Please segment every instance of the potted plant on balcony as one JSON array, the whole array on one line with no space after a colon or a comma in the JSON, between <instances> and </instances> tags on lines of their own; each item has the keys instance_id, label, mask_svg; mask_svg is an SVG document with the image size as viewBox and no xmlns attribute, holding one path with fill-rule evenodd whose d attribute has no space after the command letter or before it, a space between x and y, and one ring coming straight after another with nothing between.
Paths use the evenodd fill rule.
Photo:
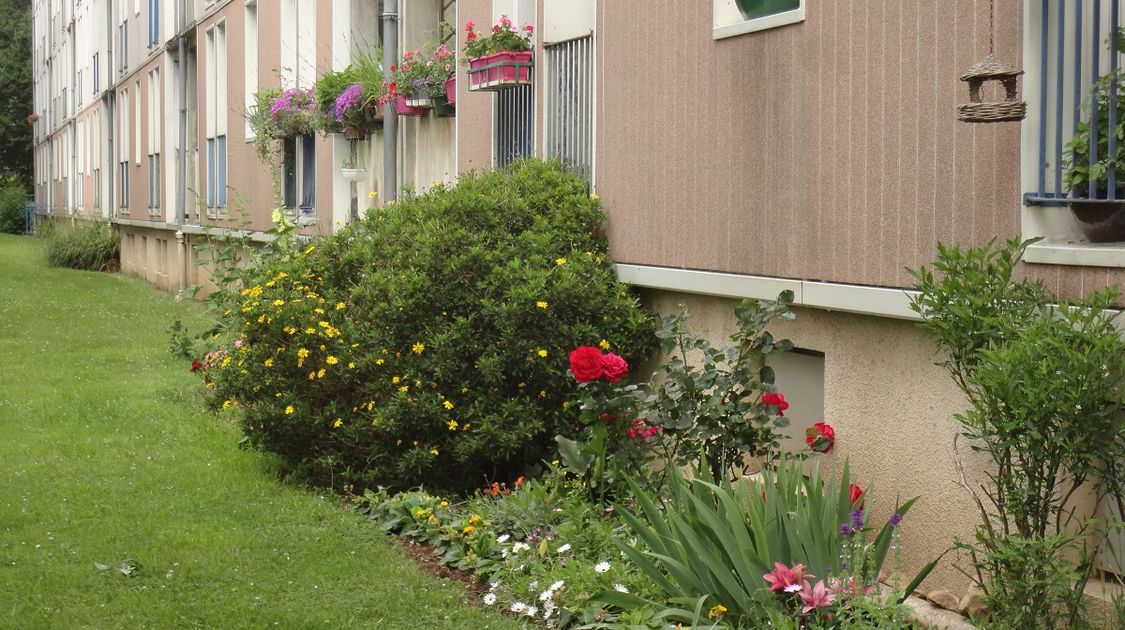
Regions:
<instances>
[{"instance_id":1,"label":"potted plant on balcony","mask_svg":"<svg viewBox=\"0 0 1125 630\"><path fill-rule=\"evenodd\" d=\"M468 74L470 91L494 91L531 83L531 70L533 66L533 56L531 40L534 30L532 24L527 24L521 29L517 28L507 16L501 16L500 21L493 26L490 34L483 36L474 30L475 26L471 20L466 23L464 29L466 33L465 60L469 67Z\"/></svg>"},{"instance_id":2,"label":"potted plant on balcony","mask_svg":"<svg viewBox=\"0 0 1125 630\"><path fill-rule=\"evenodd\" d=\"M312 89L298 88L294 87L286 90L277 97L273 98L268 114L271 130L275 138L282 138L306 135L316 130L318 125L318 112L316 105L315 95Z\"/></svg>"},{"instance_id":3,"label":"potted plant on balcony","mask_svg":"<svg viewBox=\"0 0 1125 630\"><path fill-rule=\"evenodd\" d=\"M407 50L398 64L391 67L391 84L395 90L396 111L401 115L420 116L433 106L435 98L444 96L444 83L450 73L444 69L444 59L452 56L446 49L444 58L440 61L435 54L429 54L422 49ZM442 44L439 49L446 48Z\"/></svg>"},{"instance_id":4,"label":"potted plant on balcony","mask_svg":"<svg viewBox=\"0 0 1125 630\"><path fill-rule=\"evenodd\" d=\"M344 179L348 181L362 181L365 177L367 172L363 162L357 151L353 151L348 157L344 159L341 165L341 173Z\"/></svg>"},{"instance_id":5,"label":"potted plant on balcony","mask_svg":"<svg viewBox=\"0 0 1125 630\"><path fill-rule=\"evenodd\" d=\"M315 87L321 127L325 133L341 133L350 139L362 140L370 133L382 127L383 107L380 100L384 92L384 85L381 64L377 59L381 54L377 48L373 53L359 53L354 62L343 70L325 73L317 82Z\"/></svg>"},{"instance_id":6,"label":"potted plant on balcony","mask_svg":"<svg viewBox=\"0 0 1125 630\"><path fill-rule=\"evenodd\" d=\"M1063 160L1063 184L1070 194L1069 205L1084 235L1092 242L1114 242L1125 241L1125 72L1120 70L1098 77L1084 106L1087 111L1094 110L1094 115L1078 124L1072 137L1066 144ZM1115 175L1111 200L1109 179L1111 171ZM1113 128L1110 129L1110 113L1111 102L1114 108ZM1112 154L1109 144L1110 132L1116 140ZM1119 33L1117 50L1121 49L1122 33ZM1091 144L1095 150L1094 159L1091 163ZM1090 119L1096 120L1096 124L1091 125Z\"/></svg>"}]
</instances>

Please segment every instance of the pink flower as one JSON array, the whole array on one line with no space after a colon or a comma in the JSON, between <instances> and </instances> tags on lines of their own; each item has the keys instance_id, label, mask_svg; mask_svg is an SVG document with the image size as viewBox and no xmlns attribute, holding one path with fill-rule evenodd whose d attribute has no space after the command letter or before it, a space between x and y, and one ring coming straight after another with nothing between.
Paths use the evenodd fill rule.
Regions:
<instances>
[{"instance_id":1,"label":"pink flower","mask_svg":"<svg viewBox=\"0 0 1125 630\"><path fill-rule=\"evenodd\" d=\"M506 16L501 16L500 20L500 24L504 26L505 27L511 27L512 23L510 19Z\"/></svg>"},{"instance_id":2,"label":"pink flower","mask_svg":"<svg viewBox=\"0 0 1125 630\"><path fill-rule=\"evenodd\" d=\"M243 341L241 339L237 339L236 341L235 339L234 345L235 347L240 349L243 345Z\"/></svg>"},{"instance_id":3,"label":"pink flower","mask_svg":"<svg viewBox=\"0 0 1125 630\"><path fill-rule=\"evenodd\" d=\"M494 32L500 32L501 30L501 26L499 25L494 25L493 24L492 29Z\"/></svg>"},{"instance_id":4,"label":"pink flower","mask_svg":"<svg viewBox=\"0 0 1125 630\"><path fill-rule=\"evenodd\" d=\"M465 24L464 29L466 32L470 32L470 33L474 30L475 26L474 22L472 20L468 20Z\"/></svg>"},{"instance_id":5,"label":"pink flower","mask_svg":"<svg viewBox=\"0 0 1125 630\"><path fill-rule=\"evenodd\" d=\"M802 614L806 614L814 610L828 607L833 603L835 596L825 585L823 580L818 581L816 585L810 588L807 580L803 583L803 587L800 592L800 596L806 605L802 608Z\"/></svg>"},{"instance_id":6,"label":"pink flower","mask_svg":"<svg viewBox=\"0 0 1125 630\"><path fill-rule=\"evenodd\" d=\"M525 24L525 28L528 33L532 33L534 30L534 26L530 24L527 24L526 26Z\"/></svg>"},{"instance_id":7,"label":"pink flower","mask_svg":"<svg viewBox=\"0 0 1125 630\"><path fill-rule=\"evenodd\" d=\"M444 65L444 69L447 73L448 72L452 70L452 68L451 64L448 64L448 63Z\"/></svg>"},{"instance_id":8,"label":"pink flower","mask_svg":"<svg viewBox=\"0 0 1125 630\"><path fill-rule=\"evenodd\" d=\"M629 367L626 361L621 357L613 353L607 353L600 357L605 378L610 382L618 382L627 375Z\"/></svg>"},{"instance_id":9,"label":"pink flower","mask_svg":"<svg viewBox=\"0 0 1125 630\"><path fill-rule=\"evenodd\" d=\"M770 591L778 591L793 592L800 589L803 583L807 585L807 578L816 577L805 573L805 568L803 564L798 564L790 568L779 562L775 562L775 570L762 576L770 585Z\"/></svg>"}]
</instances>

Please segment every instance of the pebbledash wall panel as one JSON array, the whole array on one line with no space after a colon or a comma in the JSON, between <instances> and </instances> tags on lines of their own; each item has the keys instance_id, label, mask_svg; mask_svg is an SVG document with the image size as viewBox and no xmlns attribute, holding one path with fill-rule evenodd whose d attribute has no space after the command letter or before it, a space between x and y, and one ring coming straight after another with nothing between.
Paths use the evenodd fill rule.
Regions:
<instances>
[{"instance_id":1,"label":"pebbledash wall panel","mask_svg":"<svg viewBox=\"0 0 1125 630\"><path fill-rule=\"evenodd\" d=\"M967 86L957 78L989 50L989 3L959 0L949 2L852 0L848 2L808 2L805 22L714 41L709 3L650 2L641 10L630 3L602 2L597 7L597 187L608 211L611 249L619 262L884 286L909 286L912 280L905 270L933 260L936 241L975 244L1018 235L1020 227L1020 124L979 125L956 122L954 107L968 98ZM1046 280L1051 289L1070 294L1125 280L1122 270L1025 265L1025 273ZM1008 60L1022 59L1023 0L996 0L996 52Z\"/></svg>"}]
</instances>

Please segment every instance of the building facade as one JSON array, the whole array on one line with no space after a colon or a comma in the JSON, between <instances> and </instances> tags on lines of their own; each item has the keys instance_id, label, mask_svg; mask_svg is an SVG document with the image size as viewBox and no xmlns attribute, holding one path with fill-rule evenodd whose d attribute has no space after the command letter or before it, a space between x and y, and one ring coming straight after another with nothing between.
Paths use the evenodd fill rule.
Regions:
<instances>
[{"instance_id":1,"label":"building facade","mask_svg":"<svg viewBox=\"0 0 1125 630\"><path fill-rule=\"evenodd\" d=\"M1054 0L911 2L772 0L747 19L733 0L626 2L603 0L399 0L397 22L400 51L435 39L439 23L489 25L502 15L536 26L534 85L500 92L469 93L460 79L455 118L400 118L394 139L380 132L362 142L367 178L353 184L337 168L354 147L341 136L309 138L312 173L299 173L300 207L291 209L309 235L331 231L369 205L383 204L400 190L385 191L384 142L394 142L396 188L451 181L461 172L501 166L517 156L556 156L587 178L607 209L609 246L621 279L641 289L649 305L663 313L690 307L696 325L720 341L732 331L735 300L795 291L797 319L780 329L802 349L779 364L779 383L792 403L793 434L824 418L837 427L836 463L850 457L853 472L876 483L886 512L894 496L922 496L902 534L909 570L944 552L954 537L971 538L978 518L971 497L959 486L958 457L978 476L981 463L954 451L955 414L967 406L908 309L909 269L932 261L937 242L980 245L994 238L1047 237L1030 249L1020 272L1066 297L1125 281L1125 244L1086 241L1058 198L1067 196L1055 170L1078 123L1081 97L1118 52L1101 48L1120 17L1117 0L1086 7ZM124 269L174 291L206 280L192 264L192 244L210 226L268 230L278 185L252 152L242 114L254 92L268 85L305 86L381 41L378 0L35 0L36 196L57 214L101 216L121 226ZM955 108L969 97L958 77L990 50L1026 70L1020 85L1029 112L1025 121L986 125L957 122ZM968 587L963 575L944 562L928 583L960 594Z\"/></svg>"}]
</instances>

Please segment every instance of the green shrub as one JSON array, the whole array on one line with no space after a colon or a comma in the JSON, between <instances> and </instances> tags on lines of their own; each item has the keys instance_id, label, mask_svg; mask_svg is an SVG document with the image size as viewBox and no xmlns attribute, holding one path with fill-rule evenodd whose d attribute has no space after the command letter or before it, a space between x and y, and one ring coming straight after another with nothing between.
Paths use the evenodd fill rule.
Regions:
<instances>
[{"instance_id":1,"label":"green shrub","mask_svg":"<svg viewBox=\"0 0 1125 630\"><path fill-rule=\"evenodd\" d=\"M25 191L19 186L0 186L0 233L19 234L24 233L24 208L26 201Z\"/></svg>"},{"instance_id":2,"label":"green shrub","mask_svg":"<svg viewBox=\"0 0 1125 630\"><path fill-rule=\"evenodd\" d=\"M460 183L368 213L364 220L318 243L277 256L253 270L239 300L228 309L240 339L207 356L202 371L211 384L216 404L238 405L244 410L244 429L250 444L283 455L294 467L323 483L407 487L418 484L463 491L491 479L509 479L552 452L552 436L577 433L577 410L565 403L571 388L566 354L574 347L603 341L633 358L647 355L653 342L654 323L625 285L617 282L600 233L605 215L582 181L555 164L528 160L505 170L466 175Z\"/></svg>"},{"instance_id":3,"label":"green shrub","mask_svg":"<svg viewBox=\"0 0 1125 630\"><path fill-rule=\"evenodd\" d=\"M80 221L71 226L63 228L54 226L44 229L42 235L47 241L47 262L51 266L97 271L112 271L118 267L120 251L120 237L108 222L96 221Z\"/></svg>"}]
</instances>

